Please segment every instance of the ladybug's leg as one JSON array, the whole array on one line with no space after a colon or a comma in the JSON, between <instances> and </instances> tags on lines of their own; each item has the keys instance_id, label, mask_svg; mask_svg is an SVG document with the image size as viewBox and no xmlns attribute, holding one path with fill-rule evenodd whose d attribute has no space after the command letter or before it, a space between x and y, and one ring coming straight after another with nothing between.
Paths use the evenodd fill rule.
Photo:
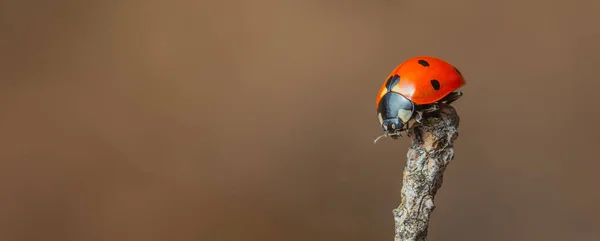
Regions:
<instances>
[{"instance_id":1,"label":"ladybug's leg","mask_svg":"<svg viewBox=\"0 0 600 241\"><path fill-rule=\"evenodd\" d=\"M419 105L415 107L414 116L415 124L420 123L418 124L422 123L423 119L425 118L425 114L429 108L433 105L429 104L425 104L427 105Z\"/></svg>"},{"instance_id":2,"label":"ladybug's leg","mask_svg":"<svg viewBox=\"0 0 600 241\"><path fill-rule=\"evenodd\" d=\"M422 136L421 137L421 132L418 128L414 128L416 129L413 129L413 133L418 144L419 143L423 143Z\"/></svg>"},{"instance_id":3,"label":"ladybug's leg","mask_svg":"<svg viewBox=\"0 0 600 241\"><path fill-rule=\"evenodd\" d=\"M415 121L418 123L422 123L423 117L423 112L421 111L415 111Z\"/></svg>"},{"instance_id":4,"label":"ladybug's leg","mask_svg":"<svg viewBox=\"0 0 600 241\"><path fill-rule=\"evenodd\" d=\"M440 108L441 107L437 104L440 102L438 102L430 104L420 105L416 108L415 113L417 113L415 116L415 121L419 123L421 123L426 119L430 117L435 117L439 116L438 110L439 112Z\"/></svg>"},{"instance_id":5,"label":"ladybug's leg","mask_svg":"<svg viewBox=\"0 0 600 241\"><path fill-rule=\"evenodd\" d=\"M420 128L414 128L414 127L419 124L415 122L414 124L409 127L407 127L406 132L408 137L412 137L413 136L416 138L417 142L422 143L421 135L419 129Z\"/></svg>"},{"instance_id":6,"label":"ladybug's leg","mask_svg":"<svg viewBox=\"0 0 600 241\"><path fill-rule=\"evenodd\" d=\"M415 127L416 123L413 123L411 126L409 122L408 124L407 122L405 131L408 137L410 137L413 131L414 131L414 125Z\"/></svg>"},{"instance_id":7,"label":"ladybug's leg","mask_svg":"<svg viewBox=\"0 0 600 241\"><path fill-rule=\"evenodd\" d=\"M458 92L452 92L442 99L441 102L445 102L446 104L450 104L458 99L463 95L461 91L456 91Z\"/></svg>"},{"instance_id":8,"label":"ladybug's leg","mask_svg":"<svg viewBox=\"0 0 600 241\"><path fill-rule=\"evenodd\" d=\"M415 109L415 113L417 113L415 117L415 119L418 118L422 119L421 120L426 117L427 113L435 112L436 111L440 109L437 102L435 103L430 104L418 105ZM417 116L420 115L420 117Z\"/></svg>"}]
</instances>

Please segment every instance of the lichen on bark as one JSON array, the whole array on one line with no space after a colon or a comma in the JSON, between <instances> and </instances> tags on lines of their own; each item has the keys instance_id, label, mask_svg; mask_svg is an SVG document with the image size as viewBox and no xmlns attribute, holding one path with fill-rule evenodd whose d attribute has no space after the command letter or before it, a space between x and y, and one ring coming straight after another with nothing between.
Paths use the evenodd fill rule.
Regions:
<instances>
[{"instance_id":1,"label":"lichen on bark","mask_svg":"<svg viewBox=\"0 0 600 241\"><path fill-rule=\"evenodd\" d=\"M422 123L414 125L410 130L410 136L412 143L407 154L407 162L403 174L403 184L401 192L401 203L393 212L395 223L395 241L426 241L430 217L435 208L434 197L442 184L444 172L447 166L454 157L454 149L453 144L458 136L459 117L456 111L451 105L440 104L433 107L424 113Z\"/></svg>"}]
</instances>

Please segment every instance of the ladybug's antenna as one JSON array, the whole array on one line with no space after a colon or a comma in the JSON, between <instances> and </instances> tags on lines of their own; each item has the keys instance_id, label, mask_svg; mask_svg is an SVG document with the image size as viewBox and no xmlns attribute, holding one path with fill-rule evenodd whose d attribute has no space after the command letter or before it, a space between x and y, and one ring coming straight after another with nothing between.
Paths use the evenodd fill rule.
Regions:
<instances>
[{"instance_id":1,"label":"ladybug's antenna","mask_svg":"<svg viewBox=\"0 0 600 241\"><path fill-rule=\"evenodd\" d=\"M386 133L382 135L377 137L374 141L374 143L375 145L377 141L385 137L389 137L387 136L390 134Z\"/></svg>"}]
</instances>

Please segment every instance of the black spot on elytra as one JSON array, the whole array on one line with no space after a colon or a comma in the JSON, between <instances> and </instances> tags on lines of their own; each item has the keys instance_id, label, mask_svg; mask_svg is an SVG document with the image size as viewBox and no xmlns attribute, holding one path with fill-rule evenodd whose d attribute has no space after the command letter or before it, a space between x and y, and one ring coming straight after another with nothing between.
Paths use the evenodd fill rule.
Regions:
<instances>
[{"instance_id":1,"label":"black spot on elytra","mask_svg":"<svg viewBox=\"0 0 600 241\"><path fill-rule=\"evenodd\" d=\"M455 66L454 69L458 74L462 75L462 74Z\"/></svg>"},{"instance_id":2,"label":"black spot on elytra","mask_svg":"<svg viewBox=\"0 0 600 241\"><path fill-rule=\"evenodd\" d=\"M425 67L429 67L430 66L428 62L424 60L418 60L418 63L421 65Z\"/></svg>"},{"instance_id":3,"label":"black spot on elytra","mask_svg":"<svg viewBox=\"0 0 600 241\"><path fill-rule=\"evenodd\" d=\"M435 79L431 79L433 80L430 80L430 82L432 86L435 90L439 90L441 86L440 85L439 81Z\"/></svg>"},{"instance_id":4,"label":"black spot on elytra","mask_svg":"<svg viewBox=\"0 0 600 241\"><path fill-rule=\"evenodd\" d=\"M398 84L400 80L400 76L398 75L393 75L395 76L391 76L386 82L386 87L388 92L390 92L394 86Z\"/></svg>"}]
</instances>

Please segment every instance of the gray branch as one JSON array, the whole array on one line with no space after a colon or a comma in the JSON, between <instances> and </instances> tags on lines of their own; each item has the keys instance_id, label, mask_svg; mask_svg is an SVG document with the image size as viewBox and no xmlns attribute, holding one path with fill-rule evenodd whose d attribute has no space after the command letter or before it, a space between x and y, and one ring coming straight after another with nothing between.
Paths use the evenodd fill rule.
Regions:
<instances>
[{"instance_id":1,"label":"gray branch","mask_svg":"<svg viewBox=\"0 0 600 241\"><path fill-rule=\"evenodd\" d=\"M407 154L407 163L403 175L403 186L401 192L401 202L398 208L393 210L395 222L395 241L426 241L430 216L435 207L434 198L443 181L443 174L448 164L454 157L453 143L458 136L459 117L455 109L451 105L440 104L439 107L425 114L422 123L415 125L411 132L412 145Z\"/></svg>"}]
</instances>

